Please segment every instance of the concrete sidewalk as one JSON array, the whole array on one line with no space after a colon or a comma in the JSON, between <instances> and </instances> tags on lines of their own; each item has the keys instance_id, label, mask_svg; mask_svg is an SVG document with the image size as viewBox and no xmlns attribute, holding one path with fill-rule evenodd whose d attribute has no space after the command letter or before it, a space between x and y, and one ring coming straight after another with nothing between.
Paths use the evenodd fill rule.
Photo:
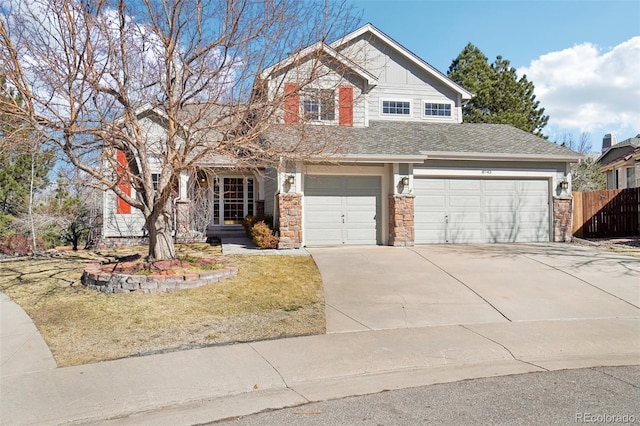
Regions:
<instances>
[{"instance_id":1,"label":"concrete sidewalk","mask_svg":"<svg viewBox=\"0 0 640 426\"><path fill-rule=\"evenodd\" d=\"M331 334L215 347L62 368L48 369L21 374L3 374L0 392L1 425L93 424L122 424L187 425L314 401L472 378L540 371L595 366L631 365L640 363L640 319L603 319L589 320L519 322L414 328Z\"/></svg>"},{"instance_id":2,"label":"concrete sidewalk","mask_svg":"<svg viewBox=\"0 0 640 426\"><path fill-rule=\"evenodd\" d=\"M30 318L23 309L4 294L0 292L0 387L5 375L20 375L53 369L57 366L50 350ZM0 409L0 417L2 412Z\"/></svg>"},{"instance_id":3,"label":"concrete sidewalk","mask_svg":"<svg viewBox=\"0 0 640 426\"><path fill-rule=\"evenodd\" d=\"M221 240L222 251L223 255L273 255L296 256L310 256L310 253L305 248L281 250L275 249L259 249L248 237L223 237Z\"/></svg>"}]
</instances>

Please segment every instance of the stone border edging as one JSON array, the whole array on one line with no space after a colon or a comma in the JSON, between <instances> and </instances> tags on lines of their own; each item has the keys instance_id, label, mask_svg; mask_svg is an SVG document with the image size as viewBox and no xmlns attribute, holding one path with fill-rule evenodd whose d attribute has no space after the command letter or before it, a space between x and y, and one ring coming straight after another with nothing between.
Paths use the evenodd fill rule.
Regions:
<instances>
[{"instance_id":1,"label":"stone border edging","mask_svg":"<svg viewBox=\"0 0 640 426\"><path fill-rule=\"evenodd\" d=\"M220 281L238 274L237 266L228 265L223 268L195 273L176 275L148 275L113 273L106 272L102 269L103 263L93 262L86 265L81 281L84 286L104 293L160 293L195 288Z\"/></svg>"}]
</instances>

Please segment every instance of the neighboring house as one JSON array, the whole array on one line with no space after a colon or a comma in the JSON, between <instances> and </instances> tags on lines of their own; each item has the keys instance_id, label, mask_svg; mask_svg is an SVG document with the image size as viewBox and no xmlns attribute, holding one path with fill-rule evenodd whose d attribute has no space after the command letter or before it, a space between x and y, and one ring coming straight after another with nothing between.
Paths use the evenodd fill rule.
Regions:
<instances>
[{"instance_id":1,"label":"neighboring house","mask_svg":"<svg viewBox=\"0 0 640 426\"><path fill-rule=\"evenodd\" d=\"M248 171L214 161L203 163L198 176L181 175L177 206L185 211L204 196L211 212L207 234L216 235L239 229L243 216L260 213L272 215L280 236L280 249L319 245L372 244L403 246L427 243L468 243L569 241L571 237L571 164L582 158L577 153L508 125L463 123L462 107L473 95L369 23L329 45L320 42L263 71L263 90L269 96L285 96L283 111L263 137L263 143L283 147L297 147L288 158L282 158L279 167ZM106 195L105 221L119 226L105 224L104 237L135 236L139 223L116 205L115 195ZM295 77L304 73L320 57L325 67L314 83L299 87ZM189 178L201 182L198 198L186 189ZM158 128L150 133L160 134L163 129Z\"/></svg>"},{"instance_id":2,"label":"neighboring house","mask_svg":"<svg viewBox=\"0 0 640 426\"><path fill-rule=\"evenodd\" d=\"M607 134L603 139L603 147L601 156L596 160L601 166L601 171L606 174L607 189L620 189L638 187L640 186L640 134L633 138L627 139L617 144L615 135Z\"/></svg>"}]
</instances>

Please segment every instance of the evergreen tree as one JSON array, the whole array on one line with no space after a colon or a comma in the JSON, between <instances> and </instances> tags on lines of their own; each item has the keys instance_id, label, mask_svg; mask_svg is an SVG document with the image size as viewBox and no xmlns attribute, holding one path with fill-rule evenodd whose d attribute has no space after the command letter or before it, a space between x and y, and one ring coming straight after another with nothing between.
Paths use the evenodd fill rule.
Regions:
<instances>
[{"instance_id":1,"label":"evergreen tree","mask_svg":"<svg viewBox=\"0 0 640 426\"><path fill-rule=\"evenodd\" d=\"M43 189L48 183L47 175L53 164L53 155L51 151L43 150L30 140L30 132L19 126L15 120L14 107L18 107L23 103L22 98L7 86L5 78L0 76L0 149L0 168L0 214L15 216L25 213L29 202L33 160L33 185L35 190Z\"/></svg>"},{"instance_id":2,"label":"evergreen tree","mask_svg":"<svg viewBox=\"0 0 640 426\"><path fill-rule=\"evenodd\" d=\"M511 67L509 61L498 56L493 64L489 64L487 58L477 47L469 43L452 63L448 71L448 76L454 81L473 93L475 97L463 107L464 120L468 122L483 123L496 123L509 124L528 132L542 136L541 130L547 123L549 117L544 115L544 108L541 108L534 94L534 84L527 79L525 75L518 79L515 68Z\"/></svg>"},{"instance_id":3,"label":"evergreen tree","mask_svg":"<svg viewBox=\"0 0 640 426\"><path fill-rule=\"evenodd\" d=\"M488 106L490 89L492 85L492 70L489 65L487 57L476 47L472 44L468 43L456 59L454 59L448 71L448 76L454 81L473 93L474 97L463 106L463 110L464 120L468 122L484 122L483 117Z\"/></svg>"},{"instance_id":4,"label":"evergreen tree","mask_svg":"<svg viewBox=\"0 0 640 426\"><path fill-rule=\"evenodd\" d=\"M32 157L30 153L15 153L11 152L0 158L0 213L16 216L26 213L29 201L31 173L31 167ZM39 190L44 188L49 184L48 175L49 171L52 166L53 155L48 151L36 153L34 156L34 189Z\"/></svg>"}]
</instances>

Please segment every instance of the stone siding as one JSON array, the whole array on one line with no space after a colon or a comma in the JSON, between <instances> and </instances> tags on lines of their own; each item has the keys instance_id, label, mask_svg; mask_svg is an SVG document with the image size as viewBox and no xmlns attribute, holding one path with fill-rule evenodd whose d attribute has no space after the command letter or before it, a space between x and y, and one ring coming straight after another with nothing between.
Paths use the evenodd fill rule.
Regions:
<instances>
[{"instance_id":1,"label":"stone siding","mask_svg":"<svg viewBox=\"0 0 640 426\"><path fill-rule=\"evenodd\" d=\"M279 223L279 238L278 249L287 249L300 248L302 244L302 194L293 193L291 194L278 194Z\"/></svg>"},{"instance_id":2,"label":"stone siding","mask_svg":"<svg viewBox=\"0 0 640 426\"><path fill-rule=\"evenodd\" d=\"M573 237L572 235L572 231L573 197L553 197L553 242L571 242Z\"/></svg>"},{"instance_id":3,"label":"stone siding","mask_svg":"<svg viewBox=\"0 0 640 426\"><path fill-rule=\"evenodd\" d=\"M391 246L414 246L415 235L414 218L414 195L391 195L389 198L389 239L388 244Z\"/></svg>"}]
</instances>

